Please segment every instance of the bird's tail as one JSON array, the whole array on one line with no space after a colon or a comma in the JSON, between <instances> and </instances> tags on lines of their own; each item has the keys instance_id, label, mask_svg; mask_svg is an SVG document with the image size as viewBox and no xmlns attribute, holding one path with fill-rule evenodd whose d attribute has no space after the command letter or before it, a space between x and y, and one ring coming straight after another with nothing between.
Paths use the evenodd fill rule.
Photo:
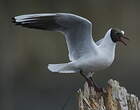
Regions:
<instances>
[{"instance_id":1,"label":"bird's tail","mask_svg":"<svg viewBox=\"0 0 140 110\"><path fill-rule=\"evenodd\" d=\"M48 65L48 69L52 72L66 73L74 73L78 72L78 70L74 68L74 66L70 63L65 63L61 64L50 64Z\"/></svg>"}]
</instances>

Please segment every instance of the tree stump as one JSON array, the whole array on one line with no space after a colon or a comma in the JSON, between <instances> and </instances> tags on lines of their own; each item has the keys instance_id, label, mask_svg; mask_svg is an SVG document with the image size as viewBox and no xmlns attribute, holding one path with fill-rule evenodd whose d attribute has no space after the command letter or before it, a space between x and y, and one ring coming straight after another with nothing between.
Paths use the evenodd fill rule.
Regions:
<instances>
[{"instance_id":1,"label":"tree stump","mask_svg":"<svg viewBox=\"0 0 140 110\"><path fill-rule=\"evenodd\" d=\"M103 89L103 92L96 92L93 87L88 87L87 81L84 85L84 89L83 90L79 89L78 91L79 99L79 110L140 110L140 103L139 98L132 94L129 94L125 88L120 86L119 84L120 83L115 80L112 80L112 79L108 81L107 87Z\"/></svg>"}]
</instances>

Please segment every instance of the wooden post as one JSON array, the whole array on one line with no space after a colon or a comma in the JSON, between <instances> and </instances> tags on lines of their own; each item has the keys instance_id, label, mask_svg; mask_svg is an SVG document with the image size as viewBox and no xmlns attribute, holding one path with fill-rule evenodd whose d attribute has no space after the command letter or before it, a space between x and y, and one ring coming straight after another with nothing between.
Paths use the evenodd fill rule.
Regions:
<instances>
[{"instance_id":1,"label":"wooden post","mask_svg":"<svg viewBox=\"0 0 140 110\"><path fill-rule=\"evenodd\" d=\"M132 94L129 94L125 88L120 86L119 84L120 83L115 80L112 80L112 79L108 81L107 87L103 89L103 92L96 92L93 87L88 87L87 81L84 85L84 89L83 90L79 89L78 91L79 99L79 110L140 110L140 102L136 96Z\"/></svg>"}]
</instances>

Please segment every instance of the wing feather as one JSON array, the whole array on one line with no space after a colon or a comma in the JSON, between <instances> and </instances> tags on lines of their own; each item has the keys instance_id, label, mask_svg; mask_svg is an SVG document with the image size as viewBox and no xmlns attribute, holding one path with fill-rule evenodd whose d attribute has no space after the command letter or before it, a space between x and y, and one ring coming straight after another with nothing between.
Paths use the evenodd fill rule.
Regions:
<instances>
[{"instance_id":1,"label":"wing feather","mask_svg":"<svg viewBox=\"0 0 140 110\"><path fill-rule=\"evenodd\" d=\"M65 37L69 52L69 57L71 61L76 60L81 57L88 52L91 52L91 48L95 53L95 47L96 45L92 38L92 23L88 20L84 18L73 14L63 13L49 13L45 14L29 14L25 15L17 16L13 18L13 22L17 25L20 25L24 27L31 28L47 30L52 31L58 31L64 33Z\"/></svg>"}]
</instances>

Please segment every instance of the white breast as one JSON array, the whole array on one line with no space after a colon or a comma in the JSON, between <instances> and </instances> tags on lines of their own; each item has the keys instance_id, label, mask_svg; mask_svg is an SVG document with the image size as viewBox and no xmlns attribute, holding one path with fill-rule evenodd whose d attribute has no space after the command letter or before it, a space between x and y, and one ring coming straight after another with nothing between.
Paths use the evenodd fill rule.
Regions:
<instances>
[{"instance_id":1,"label":"white breast","mask_svg":"<svg viewBox=\"0 0 140 110\"><path fill-rule=\"evenodd\" d=\"M110 66L112 63L114 59L114 57L112 54L109 58L108 56L109 55L105 53L107 52L100 52L96 55L93 55L91 54L84 57L78 60L77 65L77 67L81 69L82 71L87 73L90 72L95 72L106 68Z\"/></svg>"}]
</instances>

